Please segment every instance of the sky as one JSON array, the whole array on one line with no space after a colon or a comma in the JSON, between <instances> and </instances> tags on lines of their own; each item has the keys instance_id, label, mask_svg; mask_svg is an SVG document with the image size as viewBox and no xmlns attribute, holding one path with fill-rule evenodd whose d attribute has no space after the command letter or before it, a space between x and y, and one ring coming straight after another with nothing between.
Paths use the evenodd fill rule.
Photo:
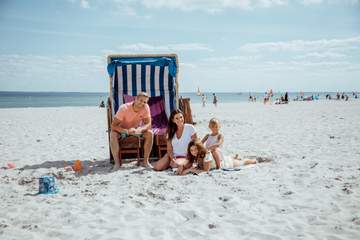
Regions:
<instances>
[{"instance_id":1,"label":"sky","mask_svg":"<svg viewBox=\"0 0 360 240\"><path fill-rule=\"evenodd\" d=\"M179 86L181 92L194 92L199 87L202 92L263 92L270 88L276 91L360 91L360 0L46 0L40 1L0 0L0 91L56 91L79 92L107 92L109 88L109 81L106 69L106 57L110 54L126 54L177 53L179 58Z\"/></svg>"}]
</instances>

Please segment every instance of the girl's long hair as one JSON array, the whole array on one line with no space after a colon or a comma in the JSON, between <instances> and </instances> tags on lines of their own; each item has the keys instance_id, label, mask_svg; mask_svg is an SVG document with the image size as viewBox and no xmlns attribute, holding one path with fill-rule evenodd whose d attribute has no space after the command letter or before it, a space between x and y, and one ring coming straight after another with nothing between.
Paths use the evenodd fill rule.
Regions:
<instances>
[{"instance_id":1,"label":"girl's long hair","mask_svg":"<svg viewBox=\"0 0 360 240\"><path fill-rule=\"evenodd\" d=\"M173 121L175 115L179 113L181 113L183 116L183 112L181 110L177 109L173 111L172 111L170 115L167 128L167 132L168 140L172 140L177 130L177 126Z\"/></svg>"},{"instance_id":2,"label":"girl's long hair","mask_svg":"<svg viewBox=\"0 0 360 240\"><path fill-rule=\"evenodd\" d=\"M199 140L201 139L197 139L195 140L191 140L188 145L187 150L187 158L192 164L194 161L197 162L201 159L204 159L207 153L207 151L205 147L201 141ZM190 149L192 146L196 146L198 150L198 152L197 156L193 156L191 153Z\"/></svg>"}]
</instances>

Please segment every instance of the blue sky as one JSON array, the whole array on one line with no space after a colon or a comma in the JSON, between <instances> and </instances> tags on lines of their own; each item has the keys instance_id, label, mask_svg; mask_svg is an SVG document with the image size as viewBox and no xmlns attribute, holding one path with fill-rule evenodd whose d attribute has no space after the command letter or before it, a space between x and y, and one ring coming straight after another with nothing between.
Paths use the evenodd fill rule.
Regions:
<instances>
[{"instance_id":1,"label":"blue sky","mask_svg":"<svg viewBox=\"0 0 360 240\"><path fill-rule=\"evenodd\" d=\"M202 91L219 92L255 91L262 92L270 88L276 91L360 91L360 0L106 0L66 0L32 1L0 0L0 91L109 91L106 69L106 55L117 53L177 53L180 61L180 74L179 83L181 91L195 91L199 85Z\"/></svg>"}]
</instances>

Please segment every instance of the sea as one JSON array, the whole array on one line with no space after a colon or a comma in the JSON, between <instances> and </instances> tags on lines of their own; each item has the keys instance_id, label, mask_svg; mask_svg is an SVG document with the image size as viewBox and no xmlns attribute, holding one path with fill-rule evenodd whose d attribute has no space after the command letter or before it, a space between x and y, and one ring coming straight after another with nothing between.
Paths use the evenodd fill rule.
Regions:
<instances>
[{"instance_id":1,"label":"sea","mask_svg":"<svg viewBox=\"0 0 360 240\"><path fill-rule=\"evenodd\" d=\"M77 106L99 106L102 100L106 103L109 93L105 92L27 92L5 91L0 91L0 108L13 108L36 107L54 107ZM213 98L213 93L217 96L219 104L223 103L242 102L249 101L249 96L255 96L258 101L262 101L265 93L255 92L206 92L204 93L207 104L212 104ZM184 98L190 98L191 103L202 103L202 98L197 92L183 92L178 95ZM325 99L327 94L329 94L334 98L336 94L335 92L304 92L303 97L312 96L318 96L319 99ZM299 92L289 92L289 99L292 100L299 96ZM273 98L274 100L284 94L284 92L275 92ZM353 92L344 93L353 98Z\"/></svg>"}]
</instances>

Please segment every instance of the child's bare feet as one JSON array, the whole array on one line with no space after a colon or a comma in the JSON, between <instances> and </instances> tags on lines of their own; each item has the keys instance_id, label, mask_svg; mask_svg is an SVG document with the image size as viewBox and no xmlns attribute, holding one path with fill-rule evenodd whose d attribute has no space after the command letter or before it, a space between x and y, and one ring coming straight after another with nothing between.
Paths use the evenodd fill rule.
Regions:
<instances>
[{"instance_id":1,"label":"child's bare feet","mask_svg":"<svg viewBox=\"0 0 360 240\"><path fill-rule=\"evenodd\" d=\"M258 163L270 162L273 160L271 158L265 157L256 157L256 159Z\"/></svg>"}]
</instances>

